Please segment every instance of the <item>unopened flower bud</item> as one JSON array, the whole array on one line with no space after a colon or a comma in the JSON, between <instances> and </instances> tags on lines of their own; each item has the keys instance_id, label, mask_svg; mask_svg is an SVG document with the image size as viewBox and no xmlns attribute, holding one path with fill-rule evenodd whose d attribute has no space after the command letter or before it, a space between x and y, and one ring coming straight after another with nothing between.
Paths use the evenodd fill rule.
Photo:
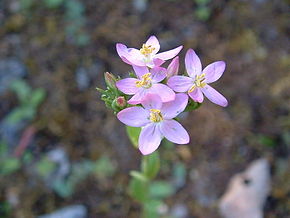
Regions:
<instances>
[{"instance_id":1,"label":"unopened flower bud","mask_svg":"<svg viewBox=\"0 0 290 218\"><path fill-rule=\"evenodd\" d=\"M127 103L124 97L123 96L119 96L116 100L116 103L118 107L123 108L125 107Z\"/></svg>"},{"instance_id":2,"label":"unopened flower bud","mask_svg":"<svg viewBox=\"0 0 290 218\"><path fill-rule=\"evenodd\" d=\"M178 74L179 66L179 58L178 56L174 58L171 62L167 68L167 78L169 78Z\"/></svg>"},{"instance_id":3,"label":"unopened flower bud","mask_svg":"<svg viewBox=\"0 0 290 218\"><path fill-rule=\"evenodd\" d=\"M117 80L115 76L112 74L108 72L107 72L105 73L104 74L105 81L107 85L107 86L111 88L116 89L116 85L115 84Z\"/></svg>"}]
</instances>

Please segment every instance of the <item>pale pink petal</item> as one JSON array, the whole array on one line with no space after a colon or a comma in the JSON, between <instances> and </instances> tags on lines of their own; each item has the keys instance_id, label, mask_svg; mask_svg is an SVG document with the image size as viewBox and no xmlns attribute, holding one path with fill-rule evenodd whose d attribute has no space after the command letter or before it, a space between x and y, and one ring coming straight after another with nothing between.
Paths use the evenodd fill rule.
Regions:
<instances>
[{"instance_id":1,"label":"pale pink petal","mask_svg":"<svg viewBox=\"0 0 290 218\"><path fill-rule=\"evenodd\" d=\"M159 53L155 55L155 57L163 60L168 60L173 58L180 52L183 47L184 46L180 46L178 47L168 51Z\"/></svg>"},{"instance_id":2,"label":"pale pink petal","mask_svg":"<svg viewBox=\"0 0 290 218\"><path fill-rule=\"evenodd\" d=\"M181 124L174 120L164 120L160 125L160 130L162 134L165 138L174 143L181 144L188 144L190 139L188 134Z\"/></svg>"},{"instance_id":3,"label":"pale pink petal","mask_svg":"<svg viewBox=\"0 0 290 218\"><path fill-rule=\"evenodd\" d=\"M211 86L207 85L203 88L202 87L202 91L207 98L212 102L223 107L226 107L228 104L228 102L226 98L221 94L213 88Z\"/></svg>"},{"instance_id":4,"label":"pale pink petal","mask_svg":"<svg viewBox=\"0 0 290 218\"><path fill-rule=\"evenodd\" d=\"M166 102L171 101L175 99L175 94L173 90L167 86L163 84L157 83L155 85L154 83L150 89L148 89L150 93L156 94L160 96L162 100L162 102Z\"/></svg>"},{"instance_id":5,"label":"pale pink petal","mask_svg":"<svg viewBox=\"0 0 290 218\"><path fill-rule=\"evenodd\" d=\"M153 55L157 53L160 49L160 45L158 39L154 36L150 36L148 40L146 42L146 46L147 46L151 45L154 49L155 48L152 53Z\"/></svg>"},{"instance_id":6,"label":"pale pink petal","mask_svg":"<svg viewBox=\"0 0 290 218\"><path fill-rule=\"evenodd\" d=\"M162 101L159 95L155 94L154 94L149 93L145 95L141 102L141 103L145 109L149 109L147 110L154 109L160 109L162 106Z\"/></svg>"},{"instance_id":7,"label":"pale pink petal","mask_svg":"<svg viewBox=\"0 0 290 218\"><path fill-rule=\"evenodd\" d=\"M146 95L147 92L148 91L142 88L140 88L133 97L130 97L132 98L128 100L128 103L133 105L140 104L145 95Z\"/></svg>"},{"instance_id":8,"label":"pale pink petal","mask_svg":"<svg viewBox=\"0 0 290 218\"><path fill-rule=\"evenodd\" d=\"M190 77L195 78L195 76L200 74L202 70L202 67L201 62L199 58L196 54L193 49L189 49L186 54L185 59L185 65L187 72Z\"/></svg>"},{"instance_id":9,"label":"pale pink petal","mask_svg":"<svg viewBox=\"0 0 290 218\"><path fill-rule=\"evenodd\" d=\"M130 107L121 111L117 114L117 118L123 123L129 126L136 127L140 127L144 126L150 122L149 118L148 120L149 114L149 112L143 108L141 107Z\"/></svg>"},{"instance_id":10,"label":"pale pink petal","mask_svg":"<svg viewBox=\"0 0 290 218\"><path fill-rule=\"evenodd\" d=\"M143 59L144 57L141 53L139 49L133 48L128 48L128 52L131 56L132 57L143 63Z\"/></svg>"},{"instance_id":11,"label":"pale pink petal","mask_svg":"<svg viewBox=\"0 0 290 218\"><path fill-rule=\"evenodd\" d=\"M136 83L138 80L134 78L126 78L121 80L120 80L116 82L116 85L119 90L128 95L132 95L136 93L140 88L136 87Z\"/></svg>"},{"instance_id":12,"label":"pale pink petal","mask_svg":"<svg viewBox=\"0 0 290 218\"><path fill-rule=\"evenodd\" d=\"M172 119L182 112L183 112L187 105L188 101L188 95L187 95L183 93L178 93L180 94L176 94L175 98L176 99L170 102L167 102L162 105L161 111L164 118L165 119Z\"/></svg>"},{"instance_id":13,"label":"pale pink petal","mask_svg":"<svg viewBox=\"0 0 290 218\"><path fill-rule=\"evenodd\" d=\"M188 95L196 102L202 103L204 99L203 93L202 92L200 88L195 88L192 92L188 92Z\"/></svg>"},{"instance_id":14,"label":"pale pink petal","mask_svg":"<svg viewBox=\"0 0 290 218\"><path fill-rule=\"evenodd\" d=\"M142 59L140 59L141 55L138 51L137 49L129 48L123 44L119 43L116 44L116 49L118 54L125 63L132 65L142 66L146 66L146 65Z\"/></svg>"},{"instance_id":15,"label":"pale pink petal","mask_svg":"<svg viewBox=\"0 0 290 218\"><path fill-rule=\"evenodd\" d=\"M141 79L141 78L144 74L149 73L149 71L147 67L145 66L138 66L134 65L132 66L134 70L134 71L137 76L137 77Z\"/></svg>"},{"instance_id":16,"label":"pale pink petal","mask_svg":"<svg viewBox=\"0 0 290 218\"><path fill-rule=\"evenodd\" d=\"M162 136L159 127L159 125L154 123L151 123L142 128L139 138L139 149L143 155L147 155L152 153L153 152L158 148L163 137Z\"/></svg>"},{"instance_id":17,"label":"pale pink petal","mask_svg":"<svg viewBox=\"0 0 290 218\"><path fill-rule=\"evenodd\" d=\"M153 82L160 82L166 78L166 69L162 67L155 67L151 69L151 77Z\"/></svg>"},{"instance_id":18,"label":"pale pink petal","mask_svg":"<svg viewBox=\"0 0 290 218\"><path fill-rule=\"evenodd\" d=\"M151 68L155 66L157 67L162 65L165 61L159 58L153 58L153 63L148 64L150 65L147 64L147 66Z\"/></svg>"},{"instance_id":19,"label":"pale pink petal","mask_svg":"<svg viewBox=\"0 0 290 218\"><path fill-rule=\"evenodd\" d=\"M178 56L174 58L171 62L167 68L167 78L174 76L178 74L179 66L179 58Z\"/></svg>"},{"instance_id":20,"label":"pale pink petal","mask_svg":"<svg viewBox=\"0 0 290 218\"><path fill-rule=\"evenodd\" d=\"M131 65L132 63L125 57L128 57L129 56L128 49L124 44L118 43L116 45L116 49L118 54L122 60L126 63Z\"/></svg>"},{"instance_id":21,"label":"pale pink petal","mask_svg":"<svg viewBox=\"0 0 290 218\"><path fill-rule=\"evenodd\" d=\"M205 82L207 83L211 83L217 81L222 75L225 69L226 65L224 61L218 61L208 65L203 71L204 74L205 72Z\"/></svg>"},{"instance_id":22,"label":"pale pink petal","mask_svg":"<svg viewBox=\"0 0 290 218\"><path fill-rule=\"evenodd\" d=\"M189 77L185 76L172 76L174 77L170 77L167 83L167 85L175 91L178 92L187 92L189 89L193 84L193 79Z\"/></svg>"}]
</instances>

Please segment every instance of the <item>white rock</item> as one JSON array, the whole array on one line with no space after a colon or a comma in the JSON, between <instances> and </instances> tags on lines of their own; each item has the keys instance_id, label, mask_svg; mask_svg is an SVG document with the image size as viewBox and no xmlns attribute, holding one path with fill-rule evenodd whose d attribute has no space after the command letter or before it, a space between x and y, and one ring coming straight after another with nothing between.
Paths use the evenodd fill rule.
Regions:
<instances>
[{"instance_id":1,"label":"white rock","mask_svg":"<svg viewBox=\"0 0 290 218\"><path fill-rule=\"evenodd\" d=\"M69 206L56 211L50 214L40 216L37 218L86 218L87 216L87 209L82 205L71 205L73 206Z\"/></svg>"},{"instance_id":2,"label":"white rock","mask_svg":"<svg viewBox=\"0 0 290 218\"><path fill-rule=\"evenodd\" d=\"M230 181L228 188L226 192L222 197L219 204L219 208L221 213L223 217L228 218L263 218L263 206L268 195L270 191L270 173L269 164L266 159L260 159L253 162L245 171L234 176Z\"/></svg>"}]
</instances>

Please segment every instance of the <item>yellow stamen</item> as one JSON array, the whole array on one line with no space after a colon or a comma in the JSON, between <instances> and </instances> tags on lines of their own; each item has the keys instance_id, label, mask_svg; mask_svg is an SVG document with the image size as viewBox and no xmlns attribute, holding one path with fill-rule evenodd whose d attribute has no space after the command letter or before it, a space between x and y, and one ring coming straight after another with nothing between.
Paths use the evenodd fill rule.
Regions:
<instances>
[{"instance_id":1,"label":"yellow stamen","mask_svg":"<svg viewBox=\"0 0 290 218\"><path fill-rule=\"evenodd\" d=\"M150 121L155 122L159 122L163 120L163 117L160 110L158 109L150 109Z\"/></svg>"},{"instance_id":2,"label":"yellow stamen","mask_svg":"<svg viewBox=\"0 0 290 218\"><path fill-rule=\"evenodd\" d=\"M147 73L143 75L141 80L137 81L136 82L136 87L140 87L149 88L151 87L151 79L152 81L151 77L151 73Z\"/></svg>"},{"instance_id":3,"label":"yellow stamen","mask_svg":"<svg viewBox=\"0 0 290 218\"><path fill-rule=\"evenodd\" d=\"M150 45L146 46L148 45L143 44L141 49L140 50L141 54L144 54L142 55L147 56L152 53L155 49L155 48Z\"/></svg>"},{"instance_id":4,"label":"yellow stamen","mask_svg":"<svg viewBox=\"0 0 290 218\"><path fill-rule=\"evenodd\" d=\"M204 88L206 86L205 77L205 73L200 74L202 75L196 75L195 80L193 86L189 89L188 93L189 91L189 93L194 91L196 87L197 89L197 87L200 88Z\"/></svg>"}]
</instances>

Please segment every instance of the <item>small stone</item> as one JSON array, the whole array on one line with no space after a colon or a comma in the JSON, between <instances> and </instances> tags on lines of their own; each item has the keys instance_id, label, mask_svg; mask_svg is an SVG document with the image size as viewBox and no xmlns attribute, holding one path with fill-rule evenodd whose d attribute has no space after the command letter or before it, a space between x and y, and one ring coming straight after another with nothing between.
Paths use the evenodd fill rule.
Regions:
<instances>
[{"instance_id":1,"label":"small stone","mask_svg":"<svg viewBox=\"0 0 290 218\"><path fill-rule=\"evenodd\" d=\"M54 212L46 215L42 215L37 218L86 218L87 216L87 210L85 206L81 205L73 205L61 209Z\"/></svg>"},{"instance_id":2,"label":"small stone","mask_svg":"<svg viewBox=\"0 0 290 218\"><path fill-rule=\"evenodd\" d=\"M265 159L260 159L253 162L245 171L234 176L230 181L228 188L226 192L222 197L219 204L220 211L224 218L229 218L263 218L263 207L267 197L270 191L270 169L268 161Z\"/></svg>"}]
</instances>

